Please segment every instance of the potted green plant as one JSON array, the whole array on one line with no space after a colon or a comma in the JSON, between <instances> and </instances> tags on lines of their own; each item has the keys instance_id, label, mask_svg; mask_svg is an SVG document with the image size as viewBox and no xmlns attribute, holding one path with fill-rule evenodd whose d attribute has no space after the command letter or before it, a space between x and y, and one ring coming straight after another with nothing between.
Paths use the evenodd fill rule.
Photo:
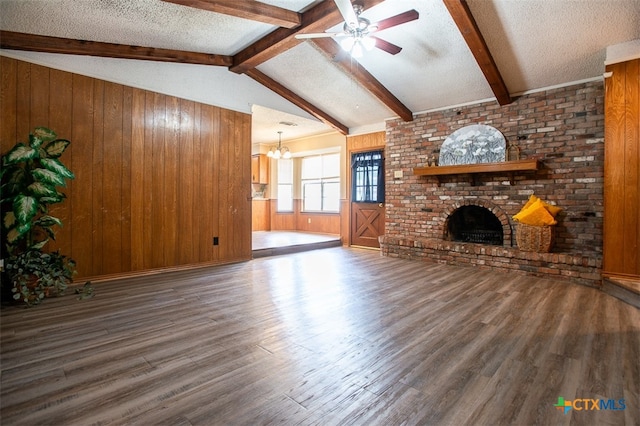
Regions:
<instances>
[{"instance_id":1,"label":"potted green plant","mask_svg":"<svg viewBox=\"0 0 640 426\"><path fill-rule=\"evenodd\" d=\"M62 295L72 281L75 273L75 262L66 256L62 255L57 251L48 253L40 250L28 250L17 255L10 257L6 268L12 284L11 290L13 299L20 301L30 306L36 304L46 297Z\"/></svg>"},{"instance_id":2,"label":"potted green plant","mask_svg":"<svg viewBox=\"0 0 640 426\"><path fill-rule=\"evenodd\" d=\"M56 133L47 128L39 127L30 134L28 143L19 142L2 158L1 185L0 201L3 212L2 221L3 231L2 257L5 261L6 276L13 299L31 305L39 303L46 296L61 295L72 280L75 269L75 262L58 252L47 253L43 250L48 241L55 239L54 226L62 226L61 220L49 214L49 206L63 201L67 197L56 188L66 185L67 179L74 179L74 175L59 159L71 142L65 139L58 139Z\"/></svg>"}]
</instances>

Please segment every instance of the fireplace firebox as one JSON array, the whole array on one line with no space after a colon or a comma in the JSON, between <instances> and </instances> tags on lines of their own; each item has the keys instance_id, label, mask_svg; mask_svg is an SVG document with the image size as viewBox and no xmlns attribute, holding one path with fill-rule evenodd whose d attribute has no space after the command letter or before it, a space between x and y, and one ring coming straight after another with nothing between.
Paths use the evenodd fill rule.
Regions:
<instances>
[{"instance_id":1,"label":"fireplace firebox","mask_svg":"<svg viewBox=\"0 0 640 426\"><path fill-rule=\"evenodd\" d=\"M486 244L489 245L503 245L504 240L503 227L500 221L489 209L474 205L466 205L458 208L448 217L445 238L451 241L455 241Z\"/></svg>"}]
</instances>

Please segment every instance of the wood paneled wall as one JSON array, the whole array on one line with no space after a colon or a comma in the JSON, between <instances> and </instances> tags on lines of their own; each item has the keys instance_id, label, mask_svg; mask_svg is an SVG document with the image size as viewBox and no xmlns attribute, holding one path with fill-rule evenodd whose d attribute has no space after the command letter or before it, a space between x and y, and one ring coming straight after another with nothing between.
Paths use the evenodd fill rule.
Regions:
<instances>
[{"instance_id":1,"label":"wood paneled wall","mask_svg":"<svg viewBox=\"0 0 640 426\"><path fill-rule=\"evenodd\" d=\"M604 224L603 272L607 275L640 278L640 110L640 59L609 65L605 69L613 75L606 79L605 106L605 115Z\"/></svg>"},{"instance_id":2,"label":"wood paneled wall","mask_svg":"<svg viewBox=\"0 0 640 426\"><path fill-rule=\"evenodd\" d=\"M384 149L386 136L384 131L360 135L350 136L347 137L347 151L350 152L367 151L371 150ZM349 155L348 162L352 161L351 160ZM350 170L350 166L348 169Z\"/></svg>"},{"instance_id":3,"label":"wood paneled wall","mask_svg":"<svg viewBox=\"0 0 640 426\"><path fill-rule=\"evenodd\" d=\"M2 57L1 62L0 127L0 148L3 155L19 140L26 140L30 131L37 126L47 126L72 143L61 159L77 176L65 192L69 198L52 212L66 224L59 230L55 247L78 261L78 278L125 275L151 270L237 261L251 258L251 196L250 179L251 119L249 115ZM218 237L219 245L213 246L213 237Z\"/></svg>"},{"instance_id":4,"label":"wood paneled wall","mask_svg":"<svg viewBox=\"0 0 640 426\"><path fill-rule=\"evenodd\" d=\"M271 205L271 201L267 199L254 199L252 202L252 231L271 231L271 225L270 220L271 216L270 211Z\"/></svg>"},{"instance_id":5,"label":"wood paneled wall","mask_svg":"<svg viewBox=\"0 0 640 426\"><path fill-rule=\"evenodd\" d=\"M294 211L282 213L277 211L277 200L273 199L271 202L271 230L288 230L306 232L334 234L341 234L341 213L324 213L302 212L302 200L298 199L293 199L293 205Z\"/></svg>"}]
</instances>

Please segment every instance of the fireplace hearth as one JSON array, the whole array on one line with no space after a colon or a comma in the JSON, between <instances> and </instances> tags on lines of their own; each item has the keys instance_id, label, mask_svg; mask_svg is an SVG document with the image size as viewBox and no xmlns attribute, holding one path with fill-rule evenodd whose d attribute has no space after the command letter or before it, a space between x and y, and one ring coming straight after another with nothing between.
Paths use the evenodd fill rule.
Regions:
<instances>
[{"instance_id":1,"label":"fireplace hearth","mask_svg":"<svg viewBox=\"0 0 640 426\"><path fill-rule=\"evenodd\" d=\"M491 245L503 245L504 238L503 231L503 227L499 219L488 209L480 206L472 205L466 205L458 208L451 214L447 220L445 238L450 241L454 241L476 243Z\"/></svg>"}]
</instances>

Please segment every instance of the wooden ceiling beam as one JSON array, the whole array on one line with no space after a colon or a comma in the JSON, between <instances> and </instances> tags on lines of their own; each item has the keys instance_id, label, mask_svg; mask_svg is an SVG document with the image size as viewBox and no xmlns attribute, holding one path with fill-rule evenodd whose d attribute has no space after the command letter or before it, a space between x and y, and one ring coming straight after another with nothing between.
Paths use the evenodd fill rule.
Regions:
<instances>
[{"instance_id":1,"label":"wooden ceiling beam","mask_svg":"<svg viewBox=\"0 0 640 426\"><path fill-rule=\"evenodd\" d=\"M353 76L356 81L378 99L386 106L393 111L403 120L407 122L413 120L413 113L384 86L359 63L356 67L352 66L350 55L338 55L343 52L334 40L327 38L318 38L311 41L329 56L333 60L337 60L337 64L347 73Z\"/></svg>"},{"instance_id":2,"label":"wooden ceiling beam","mask_svg":"<svg viewBox=\"0 0 640 426\"><path fill-rule=\"evenodd\" d=\"M323 32L335 25L339 24L343 19L333 0L326 0L302 14L300 26L291 29L279 28L237 53L233 58L233 65L230 70L238 73L242 73L261 64L295 46L302 41L295 39L296 34ZM363 0L365 11L385 0Z\"/></svg>"},{"instance_id":3,"label":"wooden ceiling beam","mask_svg":"<svg viewBox=\"0 0 640 426\"><path fill-rule=\"evenodd\" d=\"M443 0L444 3L466 42L497 99L499 105L505 105L512 102L511 96L481 33L473 16L465 0Z\"/></svg>"},{"instance_id":4,"label":"wooden ceiling beam","mask_svg":"<svg viewBox=\"0 0 640 426\"><path fill-rule=\"evenodd\" d=\"M198 9L210 11L241 18L265 23L285 28L295 28L301 24L301 14L293 11L253 0L162 0L169 3L173 3Z\"/></svg>"},{"instance_id":5,"label":"wooden ceiling beam","mask_svg":"<svg viewBox=\"0 0 640 426\"><path fill-rule=\"evenodd\" d=\"M77 55L81 55L127 59L150 60L154 61L197 64L229 67L232 63L232 56L146 47L71 39L5 31L0 31L0 48L6 49Z\"/></svg>"},{"instance_id":6,"label":"wooden ceiling beam","mask_svg":"<svg viewBox=\"0 0 640 426\"><path fill-rule=\"evenodd\" d=\"M316 107L265 74L254 68L246 71L245 74L256 81L299 107L315 117L324 123L335 129L344 135L348 135L349 131L348 127L343 124L325 112Z\"/></svg>"}]
</instances>

